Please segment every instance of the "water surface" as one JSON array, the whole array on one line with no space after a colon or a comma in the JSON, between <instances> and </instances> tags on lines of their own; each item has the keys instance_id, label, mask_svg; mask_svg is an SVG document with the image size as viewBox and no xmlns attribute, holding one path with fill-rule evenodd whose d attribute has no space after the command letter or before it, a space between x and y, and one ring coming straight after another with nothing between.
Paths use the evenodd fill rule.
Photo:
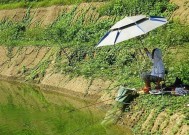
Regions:
<instances>
[{"instance_id":1,"label":"water surface","mask_svg":"<svg viewBox=\"0 0 189 135\"><path fill-rule=\"evenodd\" d=\"M54 92L50 92L46 90L43 90L35 86L13 82L1 81L0 79L0 135L130 135L130 132L115 126L109 127L103 127L100 123L104 117L104 113L94 111L94 108L86 108L78 110L76 109L81 107L90 105L91 103L81 100L75 98L71 98L59 93Z\"/></svg>"}]
</instances>

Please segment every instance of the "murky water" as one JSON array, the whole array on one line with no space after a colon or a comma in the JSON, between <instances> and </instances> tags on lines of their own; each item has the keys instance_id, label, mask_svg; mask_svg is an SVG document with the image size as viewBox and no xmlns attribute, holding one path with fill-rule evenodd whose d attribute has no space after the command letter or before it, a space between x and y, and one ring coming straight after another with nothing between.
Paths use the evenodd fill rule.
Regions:
<instances>
[{"instance_id":1,"label":"murky water","mask_svg":"<svg viewBox=\"0 0 189 135\"><path fill-rule=\"evenodd\" d=\"M79 108L90 104L85 101L79 100L74 98L70 98L58 93L51 92L44 90L42 90L37 87L26 84L22 84L13 82L0 81L0 135L129 135L131 134L124 129L121 129L117 127L103 127L100 123L104 116L102 112L93 111L89 108L78 110L75 108Z\"/></svg>"}]
</instances>

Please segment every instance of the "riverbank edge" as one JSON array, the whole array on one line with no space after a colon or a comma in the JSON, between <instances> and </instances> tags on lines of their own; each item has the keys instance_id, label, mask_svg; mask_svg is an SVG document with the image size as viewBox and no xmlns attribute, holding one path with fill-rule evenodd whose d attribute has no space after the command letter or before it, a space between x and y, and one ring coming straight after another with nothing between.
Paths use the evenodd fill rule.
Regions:
<instances>
[{"instance_id":1,"label":"riverbank edge","mask_svg":"<svg viewBox=\"0 0 189 135\"><path fill-rule=\"evenodd\" d=\"M56 89L55 91L59 92L66 93L69 95L75 95L84 98L88 98L102 100L108 99L112 97L117 93L115 92L117 88L116 83L112 82L108 80L98 79L91 79L85 78L81 76L77 77L71 77L68 75L63 74L56 71L55 72L56 58L56 54L60 52L58 47L36 47L32 46L28 47L11 47L11 49L8 47L4 46L0 46L0 55L1 53L0 62L0 78L2 79L21 82L34 84L44 88L51 88ZM33 77L33 71L38 70L36 69L41 66L41 63L46 63L44 62L48 61L48 67L47 67L43 69L45 74L43 76L39 73L41 72L36 71L35 77ZM110 89L112 89L113 94L107 94L109 93L105 91ZM61 57L66 57L62 55ZM30 77L32 76L33 78Z\"/></svg>"},{"instance_id":2,"label":"riverbank edge","mask_svg":"<svg viewBox=\"0 0 189 135\"><path fill-rule=\"evenodd\" d=\"M18 83L30 85L37 87L40 89L45 90L43 91L48 91L57 93L58 94L62 94L68 97L72 98L76 98L80 99L85 98L85 100L90 101L95 101L99 99L100 98L99 94L98 96L96 95L92 95L84 96L84 94L83 93L71 91L63 88L60 88L53 86L46 85L40 84L33 82L28 82L23 79L25 78L20 79L22 78L11 77L5 76L0 75L0 80L3 81L14 83Z\"/></svg>"},{"instance_id":3,"label":"riverbank edge","mask_svg":"<svg viewBox=\"0 0 189 135\"><path fill-rule=\"evenodd\" d=\"M73 77L60 73L55 70L57 53L59 53L59 47L37 47L33 46L27 47L11 47L0 46L0 55L1 53L0 62L0 79L12 81L22 82L35 85L46 89L47 90L52 90L72 96L74 99L74 96L78 98L86 99L90 99L98 103L104 101L102 105L111 105L115 103L115 100L113 100L117 93L118 87L116 83L108 80L98 79L85 78L81 76ZM151 122L151 120L155 118L154 128L152 125L153 132L157 133L159 129L158 126L163 118L166 118L166 122L173 124L175 117L181 122L185 116L181 114L175 114L171 117L164 111L158 115L154 111L155 108L150 111L151 112L145 113L143 109L136 111L138 101L131 106L135 106L134 110L131 110L125 114L117 124L123 127L130 127L134 130L140 129L138 131L145 130L147 125ZM181 127L178 131L179 135L185 135L189 130L189 126L181 124L177 125ZM44 65L48 60L48 67L42 68L44 74L41 74L41 71L37 69ZM165 132L163 133L171 133L170 129L165 127L169 127L169 125L164 127ZM135 126L139 121L141 124L140 128L136 127ZM102 107L107 111L109 108ZM62 53L61 57L66 58Z\"/></svg>"}]
</instances>

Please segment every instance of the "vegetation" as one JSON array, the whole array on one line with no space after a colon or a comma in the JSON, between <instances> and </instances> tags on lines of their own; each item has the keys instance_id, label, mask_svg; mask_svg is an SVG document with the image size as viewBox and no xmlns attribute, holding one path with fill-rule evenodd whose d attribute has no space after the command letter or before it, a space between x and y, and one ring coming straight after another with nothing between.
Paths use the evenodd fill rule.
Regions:
<instances>
[{"instance_id":1,"label":"vegetation","mask_svg":"<svg viewBox=\"0 0 189 135\"><path fill-rule=\"evenodd\" d=\"M178 132L181 125L189 125L189 117L188 113L189 109L186 105L188 101L189 96L174 96L170 95L158 96L144 95L140 95L136 100L137 105L134 105L130 108L132 108L132 111L134 114L141 111L142 110L144 110L143 114L144 113L143 118L140 119L134 126L134 130L133 130L135 134L151 134L152 132L151 128L152 129L156 120L157 120L158 115L163 112L165 114L163 119L161 123L158 123L161 124L163 126L165 123L170 124L171 122L169 123L171 117L176 114L180 116L184 114L184 118L181 117L180 122L178 119L176 124L174 120L174 122L172 127L173 129L172 133L175 134ZM149 115L152 111L154 112L152 117L149 121L148 125L144 128L146 129L142 129L142 126L147 118L144 117L145 116L149 116ZM158 132L155 133L158 134L163 134L163 129L161 129L160 125L159 125ZM153 111L152 109L152 105L154 109Z\"/></svg>"},{"instance_id":2,"label":"vegetation","mask_svg":"<svg viewBox=\"0 0 189 135\"><path fill-rule=\"evenodd\" d=\"M170 1L166 0L134 0L130 1L128 0L124 1L120 0L112 0L107 4L105 4L103 8L98 11L104 15L116 15L120 16L124 15L129 15L144 14L151 15L156 16L154 15L162 16L166 16L168 17L172 11L174 11L176 7L177 6L168 2Z\"/></svg>"},{"instance_id":3,"label":"vegetation","mask_svg":"<svg viewBox=\"0 0 189 135\"><path fill-rule=\"evenodd\" d=\"M170 4L167 0L156 1L151 1L151 0L141 3L141 1L131 1L127 0L123 2L113 0L106 4L98 8L90 6L82 11L82 15L77 13L79 5L74 6L70 11L65 12L53 23L45 28L38 23L34 26L31 26L32 17L30 16L30 7L21 22L13 22L10 20L2 20L0 23L0 44L10 46L36 45L41 46L47 45L50 46L59 46L61 51L66 49L67 51L68 64L63 63L63 59L62 55L57 55L56 70L64 73L78 76L82 75L86 77L100 77L105 79L116 80L120 84L126 84L132 87L141 87L142 83L139 77L140 71L150 69L149 61L143 59L140 49L142 49L141 42L136 38L123 42L116 46L97 48L95 46L99 40L115 22L124 17L121 15L133 15L143 13L149 15L163 15L168 17L176 7L174 4ZM157 47L161 48L165 56L164 61L171 74L169 74L169 81L173 82L176 76L181 77L186 84L189 79L186 73L188 70L188 62L187 55L183 55L181 61L174 61L177 63L172 63L175 54L171 54L170 49L175 47L180 48L180 51L187 52L188 37L189 33L188 26L182 25L176 22L170 21L168 24L142 37L142 41L144 42L145 46L150 48ZM87 21L85 15L88 11L99 12L99 16L96 18L88 16ZM104 15L112 16L107 19L100 19ZM136 4L143 4L146 6L138 6ZM132 5L127 8L122 8L127 5ZM33 71L35 77L36 71ZM42 68L39 69L46 69L46 67Z\"/></svg>"},{"instance_id":4,"label":"vegetation","mask_svg":"<svg viewBox=\"0 0 189 135\"><path fill-rule=\"evenodd\" d=\"M0 6L1 10L5 7L10 8L14 5L23 3L24 7L29 7L27 13L21 22L14 22L10 20L4 20L0 21L0 44L3 45L8 46L10 51L13 46L26 46L30 45L45 46L58 46L59 48L56 53L56 57L55 66L56 72L67 74L74 76L84 76L87 78L100 78L115 81L119 84L126 84L131 87L141 88L143 82L141 80L139 76L141 71L150 69L150 64L149 60L143 58L144 54L139 38L132 39L119 44L120 45L98 48L95 47L99 40L115 22L128 15L135 15L140 14L164 16L168 18L177 7L169 2L168 0L123 0L111 0L98 8L90 6L82 10L82 13L78 11L79 4L74 1L60 1L65 4L76 4L70 11L63 12L60 17L50 25L44 28L40 24L40 22L35 24L34 26L31 24L32 18L30 14L31 7L44 6L48 6L55 3L55 1L47 1L43 0L39 1L26 1L16 2L12 4L8 0L4 0L2 5ZM141 37L141 39L145 46L151 49L155 47L160 47L163 51L165 65L169 72L167 80L168 82L173 83L177 76L181 78L186 84L189 84L189 61L188 57L189 47L189 26L174 22L170 20L168 24L153 31L148 34ZM188 108L182 106L188 101L188 96L183 97L157 96L144 95L137 97L138 110L144 109L148 115L153 107L157 107L154 117L156 117L161 111L166 111L171 117L173 113L182 112L186 117L182 122L188 125ZM27 76L27 79L34 79L38 76L43 76L45 71L50 63L47 58L45 61L43 61L31 71L31 74ZM66 129L59 118L52 123L58 126L57 132ZM74 123L73 116L69 116L68 115L77 128L77 126L81 120L84 124L88 119L80 120L81 115L87 115L79 112L77 122ZM141 124L140 121L134 128L136 134L140 132ZM90 11L99 13L96 18L89 14L86 19L86 14ZM6 113L9 118L8 108L4 107L4 112L2 110L1 113ZM25 72L25 67L23 67L23 72ZM96 132L99 128L97 124ZM144 134L148 132L148 128L144 133ZM57 0L55 0L59 4L61 3ZM80 3L85 1L76 1ZM104 19L103 16L109 16ZM70 131L73 129L66 128ZM13 111L18 111L17 108ZM21 6L14 6L17 7L23 7ZM150 122L153 123L154 119ZM6 129L0 129L1 131Z\"/></svg>"}]
</instances>

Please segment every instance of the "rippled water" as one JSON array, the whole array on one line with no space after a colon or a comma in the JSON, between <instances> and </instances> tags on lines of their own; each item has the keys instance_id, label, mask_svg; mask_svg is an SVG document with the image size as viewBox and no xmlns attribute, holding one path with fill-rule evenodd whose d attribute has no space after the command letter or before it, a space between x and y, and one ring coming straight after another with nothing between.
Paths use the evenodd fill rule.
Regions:
<instances>
[{"instance_id":1,"label":"rippled water","mask_svg":"<svg viewBox=\"0 0 189 135\"><path fill-rule=\"evenodd\" d=\"M104 115L99 112L93 111L89 108L80 110L75 110L75 109L90 104L85 101L67 97L61 94L56 93L43 90L41 90L37 87L26 84L22 84L13 82L0 81L0 135L130 135L130 133L126 133L124 129L121 129L117 127L112 127L106 128L100 125L101 120L103 119Z\"/></svg>"}]
</instances>

